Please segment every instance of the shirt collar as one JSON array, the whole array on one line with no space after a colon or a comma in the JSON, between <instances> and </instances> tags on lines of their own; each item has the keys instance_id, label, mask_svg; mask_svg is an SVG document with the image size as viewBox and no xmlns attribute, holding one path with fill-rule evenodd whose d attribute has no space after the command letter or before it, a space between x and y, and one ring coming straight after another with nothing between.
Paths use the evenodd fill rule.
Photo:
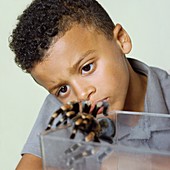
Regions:
<instances>
[{"instance_id":1,"label":"shirt collar","mask_svg":"<svg viewBox=\"0 0 170 170\"><path fill-rule=\"evenodd\" d=\"M148 80L147 81L147 89L145 99L145 112L154 113L168 113L168 110L164 100L164 98L160 84L159 80L156 73L149 67L145 64L137 60L128 58L128 60L130 63L133 69L138 72L147 76Z\"/></svg>"},{"instance_id":2,"label":"shirt collar","mask_svg":"<svg viewBox=\"0 0 170 170\"><path fill-rule=\"evenodd\" d=\"M129 139L148 139L151 137L151 133L155 131L170 130L170 116L168 119L165 115L165 118L163 115L155 114L160 116L153 116L154 113L168 113L168 110L165 104L164 99L159 81L156 74L155 74L151 68L150 68L145 64L137 60L128 58L128 60L134 70L143 74L147 76L148 77L147 86L147 90L145 98L145 112L147 112L152 116L142 116L139 120L137 125L133 127L128 126L122 122L124 122L128 120L124 120L123 116L119 116L120 120L120 123L118 120L117 124L118 134L117 136L119 140L120 139L126 137ZM147 113L142 113L145 114Z\"/></svg>"}]
</instances>

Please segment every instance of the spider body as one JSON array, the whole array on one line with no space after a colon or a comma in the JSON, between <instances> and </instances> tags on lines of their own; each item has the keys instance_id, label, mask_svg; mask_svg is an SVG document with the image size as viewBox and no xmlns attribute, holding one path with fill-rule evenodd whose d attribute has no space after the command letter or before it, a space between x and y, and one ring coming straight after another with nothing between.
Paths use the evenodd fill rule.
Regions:
<instances>
[{"instance_id":1,"label":"spider body","mask_svg":"<svg viewBox=\"0 0 170 170\"><path fill-rule=\"evenodd\" d=\"M101 127L97 120L93 117L93 115L85 113L79 113L78 115L74 117L72 121L74 122L73 125L73 129L74 129L70 137L72 139L74 139L77 132L77 130L78 130L84 134L85 136L85 141L95 141L99 142L98 138L100 135L101 131Z\"/></svg>"},{"instance_id":2,"label":"spider body","mask_svg":"<svg viewBox=\"0 0 170 170\"><path fill-rule=\"evenodd\" d=\"M62 116L61 117L55 125L57 127L58 127L62 124L66 125L68 122L73 126L71 135L70 136L71 139L74 139L77 132L78 131L79 131L85 136L84 140L88 142L89 141L91 141L100 142L99 138L100 139L104 140L110 143L112 143L112 137L114 137L115 133L115 126L113 122L108 118L105 120L103 119L99 120L96 118L99 110L102 111L103 115L107 116L108 103L104 101L99 102L95 105L92 107L90 102L88 101L85 101L81 102L71 102L67 103L64 105L59 109L53 113L46 129L47 130L52 129L53 123L54 125L54 120L60 116ZM112 129L112 133L108 135L107 133L103 133L103 130L108 128L111 127ZM110 121L112 122L110 125Z\"/></svg>"}]
</instances>

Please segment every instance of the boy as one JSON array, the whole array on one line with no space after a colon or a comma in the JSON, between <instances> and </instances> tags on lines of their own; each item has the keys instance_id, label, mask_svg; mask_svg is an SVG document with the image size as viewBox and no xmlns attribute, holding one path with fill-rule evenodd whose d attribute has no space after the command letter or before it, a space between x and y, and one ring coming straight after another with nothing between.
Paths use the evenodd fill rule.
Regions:
<instances>
[{"instance_id":1,"label":"boy","mask_svg":"<svg viewBox=\"0 0 170 170\"><path fill-rule=\"evenodd\" d=\"M114 110L122 110L144 112L170 113L170 76L165 72L156 68L151 68L139 61L128 59L124 56L131 51L132 46L130 37L120 24L115 25L100 4L94 0L79 0L75 1L69 0L34 0L28 8L23 13L19 18L19 22L11 37L10 47L16 55L15 60L18 65L25 71L30 74L37 83L49 91L50 94L45 101L34 127L22 152L23 156L17 168L18 169L42 169L40 147L38 134L45 129L51 114L63 104L69 101L78 101L89 100L92 104L104 100L109 102L109 111Z\"/></svg>"}]
</instances>

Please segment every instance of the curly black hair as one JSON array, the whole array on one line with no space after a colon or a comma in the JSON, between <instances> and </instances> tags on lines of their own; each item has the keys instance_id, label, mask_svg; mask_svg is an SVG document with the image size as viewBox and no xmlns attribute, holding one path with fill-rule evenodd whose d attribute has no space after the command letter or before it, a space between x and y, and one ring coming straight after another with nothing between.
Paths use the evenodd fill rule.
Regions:
<instances>
[{"instance_id":1,"label":"curly black hair","mask_svg":"<svg viewBox=\"0 0 170 170\"><path fill-rule=\"evenodd\" d=\"M92 26L95 30L100 32L104 34L107 38L112 39L113 30L115 26L111 19L107 13L99 3L95 0L34 0L23 12L18 18L18 22L10 37L9 42L9 46L11 50L15 53L15 61L18 66L22 68L25 72L30 73L31 69L38 63L42 61L46 51L48 50L51 44L54 37L60 37L64 35L74 24L81 24L85 26Z\"/></svg>"}]
</instances>

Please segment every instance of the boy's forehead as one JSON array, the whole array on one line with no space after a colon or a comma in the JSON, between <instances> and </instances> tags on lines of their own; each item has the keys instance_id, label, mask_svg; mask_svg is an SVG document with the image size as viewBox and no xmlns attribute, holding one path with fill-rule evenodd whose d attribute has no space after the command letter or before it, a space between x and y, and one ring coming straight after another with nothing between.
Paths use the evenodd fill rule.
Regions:
<instances>
[{"instance_id":1,"label":"boy's forehead","mask_svg":"<svg viewBox=\"0 0 170 170\"><path fill-rule=\"evenodd\" d=\"M71 63L74 62L75 58L78 60L79 56L80 58L83 54L87 54L90 51L98 51L96 50L100 48L98 46L102 44L106 41L106 37L104 35L97 32L92 28L82 27L84 26L79 25L75 25L62 36L60 37L55 37L55 38L49 49L45 54L42 61L40 63L36 64L33 70L35 70L31 73L39 72L40 70L43 72L46 68L46 64L42 64L45 63L53 65L53 64L54 63L49 61L55 59L54 61L56 62L60 60L61 61L66 59L67 58ZM39 68L42 68L42 71L41 69Z\"/></svg>"},{"instance_id":2,"label":"boy's forehead","mask_svg":"<svg viewBox=\"0 0 170 170\"><path fill-rule=\"evenodd\" d=\"M71 29L70 29L63 34L61 34L58 36L54 37L54 38L50 46L50 47L45 54L44 58L45 58L51 55L55 52L59 53L70 50L70 48L72 48L71 51L73 51L76 49L71 47L75 46L77 51L78 47L79 49L83 48L83 51L85 47L90 48L90 45L93 46L97 43L98 39L98 37L106 38L104 34L98 31L93 27L91 26L87 26L83 27L82 25L77 25L79 24L72 26ZM57 48L57 52L56 50Z\"/></svg>"},{"instance_id":3,"label":"boy's forehead","mask_svg":"<svg viewBox=\"0 0 170 170\"><path fill-rule=\"evenodd\" d=\"M105 37L106 38L107 38L105 34L101 31L92 25L78 24L73 24L68 30L64 31L60 31L57 35L57 36L54 37L51 43L51 46L59 40L68 34L70 34L70 32L72 33L72 37L71 37L73 40L77 38L76 34L77 35L78 35L82 37L84 34L91 33L95 35L101 35Z\"/></svg>"}]
</instances>

